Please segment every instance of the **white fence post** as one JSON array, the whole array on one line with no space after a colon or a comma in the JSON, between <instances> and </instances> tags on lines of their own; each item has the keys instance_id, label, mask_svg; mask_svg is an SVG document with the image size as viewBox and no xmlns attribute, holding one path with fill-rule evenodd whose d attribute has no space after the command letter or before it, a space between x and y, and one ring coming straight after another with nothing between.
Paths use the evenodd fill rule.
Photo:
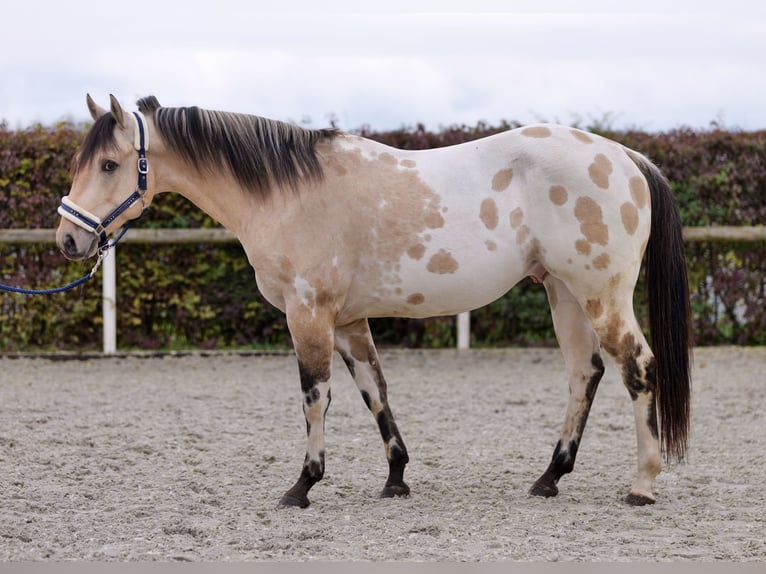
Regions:
<instances>
[{"instance_id":1,"label":"white fence post","mask_svg":"<svg viewBox=\"0 0 766 574\"><path fill-rule=\"evenodd\" d=\"M470 346L470 312L464 312L457 315L457 345L458 349L468 349Z\"/></svg>"},{"instance_id":2,"label":"white fence post","mask_svg":"<svg viewBox=\"0 0 766 574\"><path fill-rule=\"evenodd\" d=\"M116 352L116 281L116 246L107 251L102 263L103 280L102 291L103 344L103 352L106 354L112 354Z\"/></svg>"}]
</instances>

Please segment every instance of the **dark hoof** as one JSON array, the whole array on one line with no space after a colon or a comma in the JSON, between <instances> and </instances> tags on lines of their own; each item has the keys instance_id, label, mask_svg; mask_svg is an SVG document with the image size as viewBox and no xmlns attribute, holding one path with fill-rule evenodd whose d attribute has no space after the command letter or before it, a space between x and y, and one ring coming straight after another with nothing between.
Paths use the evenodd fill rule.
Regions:
<instances>
[{"instance_id":1,"label":"dark hoof","mask_svg":"<svg viewBox=\"0 0 766 574\"><path fill-rule=\"evenodd\" d=\"M529 490L529 495L539 496L547 498L553 497L557 496L559 492L558 488L555 484L539 480L533 484L533 485Z\"/></svg>"},{"instance_id":2,"label":"dark hoof","mask_svg":"<svg viewBox=\"0 0 766 574\"><path fill-rule=\"evenodd\" d=\"M306 497L300 498L290 495L285 494L280 500L279 503L279 507L293 507L306 508L310 505L310 501Z\"/></svg>"},{"instance_id":3,"label":"dark hoof","mask_svg":"<svg viewBox=\"0 0 766 574\"><path fill-rule=\"evenodd\" d=\"M625 503L631 506L643 506L655 504L655 500L644 495L629 493L625 499Z\"/></svg>"},{"instance_id":4,"label":"dark hoof","mask_svg":"<svg viewBox=\"0 0 766 574\"><path fill-rule=\"evenodd\" d=\"M399 496L406 497L410 495L410 488L405 484L407 483L403 483L399 485L386 485L381 492L380 497L383 498L391 498Z\"/></svg>"}]
</instances>

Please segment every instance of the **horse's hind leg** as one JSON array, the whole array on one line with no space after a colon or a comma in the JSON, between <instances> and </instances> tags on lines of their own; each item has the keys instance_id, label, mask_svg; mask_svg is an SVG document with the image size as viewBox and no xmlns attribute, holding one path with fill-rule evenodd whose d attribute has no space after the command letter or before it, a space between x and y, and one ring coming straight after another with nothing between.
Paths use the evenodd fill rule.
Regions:
<instances>
[{"instance_id":1,"label":"horse's hind leg","mask_svg":"<svg viewBox=\"0 0 766 574\"><path fill-rule=\"evenodd\" d=\"M335 329L335 346L346 364L368 408L377 422L384 444L389 467L389 476L381 493L382 497L408 495L410 491L403 479L404 469L409 460L406 448L398 430L388 403L386 384L366 318Z\"/></svg>"},{"instance_id":2,"label":"horse's hind leg","mask_svg":"<svg viewBox=\"0 0 766 574\"><path fill-rule=\"evenodd\" d=\"M557 483L563 475L573 470L575 459L596 390L604 372L604 366L599 352L600 344L589 319L583 311L581 306L561 280L549 275L544 282L547 291L557 338L566 364L569 389L569 397L565 420L549 466L542 476L531 487L530 494L548 497L558 495Z\"/></svg>"},{"instance_id":3,"label":"horse's hind leg","mask_svg":"<svg viewBox=\"0 0 766 574\"><path fill-rule=\"evenodd\" d=\"M653 504L655 500L652 489L656 477L661 469L661 454L655 397L656 389L656 373L654 356L640 328L633 312L632 295L626 294L623 301L602 309L600 304L593 304L594 325L604 348L616 361L621 367L623 380L632 400L635 420L638 454L638 475L625 500L628 504L635 505Z\"/></svg>"}]
</instances>

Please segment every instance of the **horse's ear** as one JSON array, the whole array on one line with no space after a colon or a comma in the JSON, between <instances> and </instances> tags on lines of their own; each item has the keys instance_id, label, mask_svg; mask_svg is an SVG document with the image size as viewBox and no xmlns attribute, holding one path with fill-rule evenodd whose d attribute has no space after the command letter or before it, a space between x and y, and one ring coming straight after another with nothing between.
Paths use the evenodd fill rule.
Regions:
<instances>
[{"instance_id":1,"label":"horse's ear","mask_svg":"<svg viewBox=\"0 0 766 574\"><path fill-rule=\"evenodd\" d=\"M117 123L120 128L125 128L124 117L124 112L119 102L114 95L110 94L111 112Z\"/></svg>"},{"instance_id":2,"label":"horse's ear","mask_svg":"<svg viewBox=\"0 0 766 574\"><path fill-rule=\"evenodd\" d=\"M96 120L103 115L107 113L107 110L99 106L92 98L88 93L86 99L88 109L93 119Z\"/></svg>"}]
</instances>

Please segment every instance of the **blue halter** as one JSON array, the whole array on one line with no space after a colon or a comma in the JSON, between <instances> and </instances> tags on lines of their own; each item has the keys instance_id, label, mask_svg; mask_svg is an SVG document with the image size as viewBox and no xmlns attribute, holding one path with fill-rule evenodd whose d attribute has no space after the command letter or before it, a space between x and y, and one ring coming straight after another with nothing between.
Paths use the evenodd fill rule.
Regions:
<instances>
[{"instance_id":1,"label":"blue halter","mask_svg":"<svg viewBox=\"0 0 766 574\"><path fill-rule=\"evenodd\" d=\"M146 152L148 148L148 140L145 125L145 119L140 112L133 112L132 116L135 120L136 129L134 141L134 147L138 153L137 169L138 173L138 179L135 191L122 203L102 220L97 216L80 207L67 196L63 196L61 205L57 209L58 214L79 226L97 235L99 239L98 250L102 251L111 247L121 238L134 221L141 217L147 208L144 199L147 189L147 176L149 168ZM112 223L123 213L140 200L143 207L140 215L127 223L122 231L114 242L110 243L107 232L108 226Z\"/></svg>"}]
</instances>

